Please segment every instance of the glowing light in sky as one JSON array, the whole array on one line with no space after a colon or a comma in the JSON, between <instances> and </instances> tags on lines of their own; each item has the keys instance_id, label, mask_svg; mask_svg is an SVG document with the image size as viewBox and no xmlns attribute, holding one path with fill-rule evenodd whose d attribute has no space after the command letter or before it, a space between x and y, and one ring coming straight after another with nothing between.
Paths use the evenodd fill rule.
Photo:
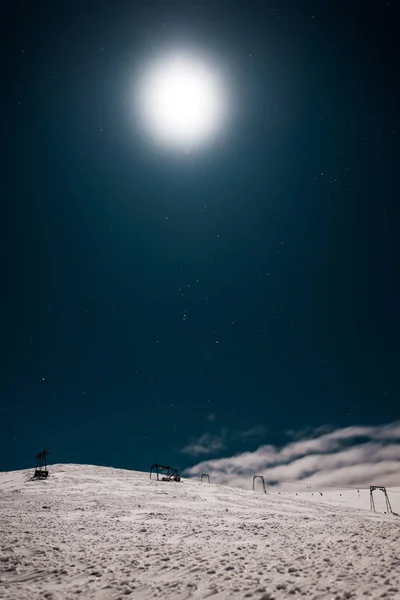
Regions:
<instances>
[{"instance_id":1,"label":"glowing light in sky","mask_svg":"<svg viewBox=\"0 0 400 600\"><path fill-rule=\"evenodd\" d=\"M153 138L165 145L189 148L199 145L211 139L221 126L226 108L225 96L222 84L210 66L198 59L183 55L170 56L151 66L141 81L139 99L140 111Z\"/></svg>"}]
</instances>

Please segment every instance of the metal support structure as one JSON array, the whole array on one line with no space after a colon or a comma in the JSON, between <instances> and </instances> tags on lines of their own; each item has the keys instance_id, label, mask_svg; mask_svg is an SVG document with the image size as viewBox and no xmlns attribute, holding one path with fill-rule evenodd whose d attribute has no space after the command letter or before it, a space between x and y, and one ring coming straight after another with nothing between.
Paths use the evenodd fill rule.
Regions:
<instances>
[{"instance_id":1,"label":"metal support structure","mask_svg":"<svg viewBox=\"0 0 400 600\"><path fill-rule=\"evenodd\" d=\"M180 482L181 478L179 474L177 469L167 466L162 465L155 463L151 466L150 473L150 480L154 472L156 473L157 477L157 481L160 481L160 474L161 476L161 481L171 481Z\"/></svg>"},{"instance_id":2,"label":"metal support structure","mask_svg":"<svg viewBox=\"0 0 400 600\"><path fill-rule=\"evenodd\" d=\"M379 490L383 492L385 497L387 513L392 514L393 512L386 489L384 486L370 486L370 505L371 511L375 512L376 511L373 493L375 490Z\"/></svg>"},{"instance_id":3,"label":"metal support structure","mask_svg":"<svg viewBox=\"0 0 400 600\"><path fill-rule=\"evenodd\" d=\"M34 456L37 462L33 478L42 479L48 477L49 473L47 469L47 456L49 453L46 449Z\"/></svg>"},{"instance_id":4,"label":"metal support structure","mask_svg":"<svg viewBox=\"0 0 400 600\"><path fill-rule=\"evenodd\" d=\"M257 478L261 479L263 487L264 493L267 493L265 481L263 476L261 475L253 475L253 480L252 489L255 490L255 481Z\"/></svg>"},{"instance_id":5,"label":"metal support structure","mask_svg":"<svg viewBox=\"0 0 400 600\"><path fill-rule=\"evenodd\" d=\"M201 482L203 482L203 478L207 478L208 479L208 483L210 483L210 478L209 474L201 474Z\"/></svg>"}]
</instances>

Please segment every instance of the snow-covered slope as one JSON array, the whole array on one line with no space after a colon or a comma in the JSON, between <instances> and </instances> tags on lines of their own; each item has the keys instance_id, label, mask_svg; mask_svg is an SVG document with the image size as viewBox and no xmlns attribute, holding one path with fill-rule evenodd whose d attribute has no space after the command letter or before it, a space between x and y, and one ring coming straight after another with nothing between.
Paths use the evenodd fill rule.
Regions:
<instances>
[{"instance_id":1,"label":"snow-covered slope","mask_svg":"<svg viewBox=\"0 0 400 600\"><path fill-rule=\"evenodd\" d=\"M51 476L47 481L29 481L32 471L0 473L0 599L5 600L53 600L92 599L101 600L166 598L174 600L211 598L215 600L250 598L256 600L299 598L327 599L372 598L400 599L400 518L382 513L369 513L369 496L359 497L357 491L324 493L323 495L276 493L264 494L185 480L181 484L150 481L148 474L102 467L75 465L56 465L50 468ZM394 512L399 512L400 490L389 490Z\"/></svg>"}]
</instances>

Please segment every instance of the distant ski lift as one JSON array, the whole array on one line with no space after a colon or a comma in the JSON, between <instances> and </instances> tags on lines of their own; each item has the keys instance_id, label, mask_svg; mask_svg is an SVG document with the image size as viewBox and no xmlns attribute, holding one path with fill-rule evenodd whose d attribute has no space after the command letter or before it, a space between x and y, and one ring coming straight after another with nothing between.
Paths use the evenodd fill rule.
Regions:
<instances>
[{"instance_id":1,"label":"distant ski lift","mask_svg":"<svg viewBox=\"0 0 400 600\"><path fill-rule=\"evenodd\" d=\"M382 491L385 497L386 505L387 512L388 514L393 513L389 499L386 489L384 486L370 486L370 505L371 511L375 512L376 511L373 493L376 489Z\"/></svg>"},{"instance_id":2,"label":"distant ski lift","mask_svg":"<svg viewBox=\"0 0 400 600\"><path fill-rule=\"evenodd\" d=\"M204 473L202 474L201 475L200 481L203 482L203 478L208 480L208 483L210 483L210 478L209 474Z\"/></svg>"},{"instance_id":3,"label":"distant ski lift","mask_svg":"<svg viewBox=\"0 0 400 600\"><path fill-rule=\"evenodd\" d=\"M150 473L150 479L152 479L152 476L155 472L157 481L171 481L180 482L181 478L178 472L178 470L169 466L166 466L156 463L151 466Z\"/></svg>"},{"instance_id":4,"label":"distant ski lift","mask_svg":"<svg viewBox=\"0 0 400 600\"><path fill-rule=\"evenodd\" d=\"M263 487L264 494L265 493L267 493L265 481L263 476L261 475L253 475L253 482L252 489L255 490L255 481L256 479L260 479L262 483Z\"/></svg>"},{"instance_id":5,"label":"distant ski lift","mask_svg":"<svg viewBox=\"0 0 400 600\"><path fill-rule=\"evenodd\" d=\"M49 473L47 469L47 456L49 453L46 449L34 456L37 462L34 474L32 479L47 479Z\"/></svg>"}]
</instances>

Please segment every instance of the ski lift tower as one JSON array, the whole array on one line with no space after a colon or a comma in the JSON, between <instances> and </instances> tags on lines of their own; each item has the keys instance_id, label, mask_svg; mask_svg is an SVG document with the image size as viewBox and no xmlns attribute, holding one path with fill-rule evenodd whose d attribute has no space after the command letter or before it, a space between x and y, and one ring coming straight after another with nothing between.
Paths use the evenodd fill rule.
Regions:
<instances>
[{"instance_id":1,"label":"ski lift tower","mask_svg":"<svg viewBox=\"0 0 400 600\"><path fill-rule=\"evenodd\" d=\"M375 490L379 490L383 492L385 498L386 504L387 513L389 514L393 513L392 509L386 489L386 487L382 486L370 486L370 505L371 511L375 512L376 511L373 493Z\"/></svg>"},{"instance_id":2,"label":"ski lift tower","mask_svg":"<svg viewBox=\"0 0 400 600\"><path fill-rule=\"evenodd\" d=\"M33 478L36 479L45 479L48 477L49 473L47 469L47 457L49 454L48 450L44 450L40 452L35 456L37 462Z\"/></svg>"},{"instance_id":3,"label":"ski lift tower","mask_svg":"<svg viewBox=\"0 0 400 600\"><path fill-rule=\"evenodd\" d=\"M160 481L160 475L161 477L161 481L171 481L180 482L181 478L178 472L178 470L172 467L158 464L159 463L155 463L151 466L150 473L150 479L152 479L153 472L154 474L155 472L157 481Z\"/></svg>"},{"instance_id":4,"label":"ski lift tower","mask_svg":"<svg viewBox=\"0 0 400 600\"><path fill-rule=\"evenodd\" d=\"M256 479L260 479L262 483L264 492L266 495L267 491L265 481L263 476L261 475L253 475L253 483L252 488L254 492L255 488L255 483Z\"/></svg>"}]
</instances>

